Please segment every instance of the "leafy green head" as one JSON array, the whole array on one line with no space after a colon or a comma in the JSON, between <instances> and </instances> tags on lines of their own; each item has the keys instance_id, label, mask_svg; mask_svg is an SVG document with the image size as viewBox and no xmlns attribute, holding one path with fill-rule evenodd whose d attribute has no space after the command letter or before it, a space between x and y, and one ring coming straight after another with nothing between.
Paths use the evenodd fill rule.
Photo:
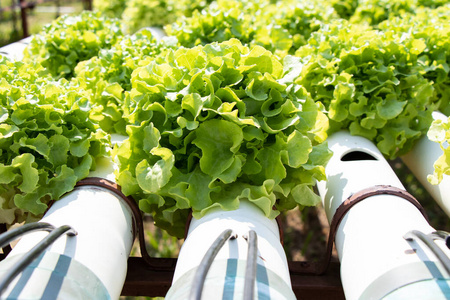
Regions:
<instances>
[{"instance_id":1,"label":"leafy green head","mask_svg":"<svg viewBox=\"0 0 450 300\"><path fill-rule=\"evenodd\" d=\"M115 158L119 166L118 181L126 194L134 197L143 211L153 213L157 224L177 236L182 236L188 211L192 210L194 217L201 217L212 207L220 207L226 210L237 209L240 200L245 199L254 203L269 217L275 217L279 210L290 209L300 205L316 205L320 198L311 190L317 179L325 179L324 166L329 158L330 153L325 142L328 120L322 111L322 106L314 102L305 89L291 82L298 69L299 60L291 56L281 61L269 51L259 46L247 47L237 40L233 39L226 42L188 48L180 48L167 54L164 60L153 60L132 73L132 88L126 97L126 117L131 125L127 127L128 138L115 151Z\"/></svg>"}]
</instances>

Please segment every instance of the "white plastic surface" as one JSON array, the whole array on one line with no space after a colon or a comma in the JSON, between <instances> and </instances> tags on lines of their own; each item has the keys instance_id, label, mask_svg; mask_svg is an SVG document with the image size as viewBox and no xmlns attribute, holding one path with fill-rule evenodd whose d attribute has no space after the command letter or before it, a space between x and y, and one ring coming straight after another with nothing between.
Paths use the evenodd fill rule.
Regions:
<instances>
[{"instance_id":1,"label":"white plastic surface","mask_svg":"<svg viewBox=\"0 0 450 300\"><path fill-rule=\"evenodd\" d=\"M30 42L32 37L28 37L17 42L4 46L0 48L0 55L4 56L12 60L18 61L22 60L24 55L23 52Z\"/></svg>"},{"instance_id":2,"label":"white plastic surface","mask_svg":"<svg viewBox=\"0 0 450 300\"><path fill-rule=\"evenodd\" d=\"M430 280L428 281L418 282L411 285L406 286L394 291L390 294L383 298L383 300L402 300L406 299L411 300L448 300L449 282L441 280L437 282ZM448 293L443 294L441 290L443 290Z\"/></svg>"},{"instance_id":3,"label":"white plastic surface","mask_svg":"<svg viewBox=\"0 0 450 300\"><path fill-rule=\"evenodd\" d=\"M79 233L74 237L61 236L47 251L63 254L70 257L89 268L101 281L108 291L112 299L118 299L124 283L127 269L127 262L134 238L132 228L133 221L132 214L128 206L113 193L102 187L78 187L73 191L54 203L40 222L47 222L55 226L70 225ZM48 234L44 232L38 232L24 236L17 244L9 255L12 256L27 252ZM96 175L102 175L103 179L108 175L99 171Z\"/></svg>"},{"instance_id":4,"label":"white plastic surface","mask_svg":"<svg viewBox=\"0 0 450 300\"><path fill-rule=\"evenodd\" d=\"M229 240L222 248L215 258L215 261L231 259L239 259L246 260L248 244L244 238L250 230L254 230L257 234L258 246L258 256L257 263L276 273L289 286L291 286L290 276L285 253L280 241L279 229L276 221L268 219L258 207L247 201L241 201L239 209L234 211L224 211L218 208L210 211L207 215L200 219L193 218L190 225L188 235L180 251L173 280L174 283L187 272L192 269L198 267L205 254L215 239L226 229L232 229L237 238Z\"/></svg>"},{"instance_id":5,"label":"white plastic surface","mask_svg":"<svg viewBox=\"0 0 450 300\"><path fill-rule=\"evenodd\" d=\"M229 259L225 260L214 261L206 276L202 291L201 300L222 299L244 299L246 264L246 260ZM297 299L291 287L275 273L260 265L257 265L254 299L293 300ZM166 300L180 300L189 299L190 294L194 280L196 269L192 269L186 273L173 284L165 297Z\"/></svg>"},{"instance_id":6,"label":"white plastic surface","mask_svg":"<svg viewBox=\"0 0 450 300\"><path fill-rule=\"evenodd\" d=\"M414 175L430 194L439 206L443 209L446 214L450 217L450 176L444 174L444 178L439 185L433 185L427 181L427 176L434 173L434 163L442 154L439 144L434 142L430 141L425 134L418 142L410 152L402 157L401 158ZM434 119L447 119L446 116L439 112L434 112L433 115Z\"/></svg>"},{"instance_id":7,"label":"white plastic surface","mask_svg":"<svg viewBox=\"0 0 450 300\"><path fill-rule=\"evenodd\" d=\"M370 197L355 205L346 215L338 228L335 242L341 265L341 278L345 294L347 300L357 299L372 282L390 270L402 265L429 259L433 261L434 257L428 250L414 242L408 242L402 237L410 230L419 230L425 233L434 231L414 205L404 199L390 195L378 195ZM347 132L339 132L328 137L328 144L334 154L326 168L328 182L319 182L318 187L329 222L339 205L355 192L377 185L389 185L404 189L402 184L374 144L361 137L352 136ZM360 151L370 155L377 160L364 160L342 161L341 157L353 151Z\"/></svg>"},{"instance_id":8,"label":"white plastic surface","mask_svg":"<svg viewBox=\"0 0 450 300\"><path fill-rule=\"evenodd\" d=\"M166 36L167 36L167 35L163 29L159 27L150 27L148 28L156 38L157 39L161 39Z\"/></svg>"}]
</instances>

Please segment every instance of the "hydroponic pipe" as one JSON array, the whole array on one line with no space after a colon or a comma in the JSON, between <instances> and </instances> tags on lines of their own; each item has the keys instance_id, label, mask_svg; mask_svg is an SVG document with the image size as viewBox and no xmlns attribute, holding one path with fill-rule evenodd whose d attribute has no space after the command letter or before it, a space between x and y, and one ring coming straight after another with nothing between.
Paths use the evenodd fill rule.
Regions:
<instances>
[{"instance_id":1,"label":"hydroponic pipe","mask_svg":"<svg viewBox=\"0 0 450 300\"><path fill-rule=\"evenodd\" d=\"M377 186L386 186L400 193L372 195L357 203L344 215L336 233L335 243L341 266L341 279L345 295L347 300L360 299L446 299L450 296L450 275L433 251L419 239L410 239L407 233L414 231L430 234L434 231L416 205L399 196L404 191L404 187L375 145L365 138L352 136L347 132L338 132L328 138L328 144L334 154L326 168L327 182L318 182L318 188L330 224L336 212L349 197L353 198L362 191ZM448 257L450 253L442 239L434 241Z\"/></svg>"},{"instance_id":2,"label":"hydroponic pipe","mask_svg":"<svg viewBox=\"0 0 450 300\"><path fill-rule=\"evenodd\" d=\"M195 297L189 298L191 294L197 295L201 294L201 299L244 299L246 295L254 295L260 299L296 299L291 287L289 271L284 250L280 241L280 235L277 221L268 219L258 207L250 202L242 200L239 209L232 211L224 211L219 208L212 209L203 217L199 219L192 218L189 227L187 237L180 251L171 288L167 294L165 299L200 299ZM211 257L208 253L215 253L211 264L202 283L196 282L195 278L203 273L205 259ZM220 240L223 233L227 233L231 232L223 243L218 246L212 242ZM201 293L196 292L201 284Z\"/></svg>"},{"instance_id":3,"label":"hydroponic pipe","mask_svg":"<svg viewBox=\"0 0 450 300\"><path fill-rule=\"evenodd\" d=\"M61 236L40 256L29 265L9 286L2 295L1 299L118 299L124 283L127 269L127 262L134 238L132 213L128 205L116 194L102 187L90 186L78 187L53 204L43 217L41 221L57 227L69 225L77 232L77 236ZM0 277L21 260L31 249L49 234L44 232L36 232L24 235L7 257L0 264ZM110 177L109 170L105 170L102 177ZM96 176L103 174L97 171Z\"/></svg>"},{"instance_id":4,"label":"hydroponic pipe","mask_svg":"<svg viewBox=\"0 0 450 300\"><path fill-rule=\"evenodd\" d=\"M434 142L430 141L425 134L417 143L412 150L401 158L405 164L443 210L450 218L450 177L444 174L443 179L438 185L433 185L427 180L427 176L434 173L434 162L443 154L439 144ZM439 119L446 120L447 118L445 115L439 112L433 112L433 119Z\"/></svg>"}]
</instances>

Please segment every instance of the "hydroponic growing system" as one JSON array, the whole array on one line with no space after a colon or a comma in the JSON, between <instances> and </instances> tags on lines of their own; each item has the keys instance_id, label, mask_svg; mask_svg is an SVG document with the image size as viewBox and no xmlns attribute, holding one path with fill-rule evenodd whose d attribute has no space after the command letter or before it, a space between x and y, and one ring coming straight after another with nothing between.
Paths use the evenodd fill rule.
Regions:
<instances>
[{"instance_id":1,"label":"hydroponic growing system","mask_svg":"<svg viewBox=\"0 0 450 300\"><path fill-rule=\"evenodd\" d=\"M430 225L424 208L405 188L387 161L399 157L449 217L450 213L449 181L450 5L444 1L262 1L137 1L122 4L93 3L100 11L60 17L36 35L0 49L0 223L5 226L0 238L3 257L0 263L0 299L118 299L121 295L163 297L174 299L446 299L450 297L450 234ZM331 228L323 259L317 262L288 261L277 215L294 208L321 204ZM184 241L177 259L150 257L145 247L143 214L151 214L156 225ZM129 257L135 240L139 240L141 257ZM329 262L333 245L338 253L339 263Z\"/></svg>"}]
</instances>

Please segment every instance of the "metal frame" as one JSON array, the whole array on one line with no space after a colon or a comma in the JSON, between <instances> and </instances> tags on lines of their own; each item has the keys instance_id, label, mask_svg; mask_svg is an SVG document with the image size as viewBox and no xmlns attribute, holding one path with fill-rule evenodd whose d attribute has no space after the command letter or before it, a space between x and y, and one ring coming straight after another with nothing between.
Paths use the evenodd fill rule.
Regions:
<instances>
[{"instance_id":1,"label":"metal frame","mask_svg":"<svg viewBox=\"0 0 450 300\"><path fill-rule=\"evenodd\" d=\"M288 261L291 278L292 288L298 299L311 300L345 300L345 298L340 277L340 264L337 262L331 262L326 272L321 275L315 275L311 273L299 273L292 270L306 270L310 268L317 268L317 263L313 262L297 261ZM166 266L166 270L156 269L151 267L140 257L130 257L128 260L128 269L125 283L121 295L124 296L137 296L164 297L167 293L171 286L175 267L177 260L176 258L155 258L160 266Z\"/></svg>"}]
</instances>

